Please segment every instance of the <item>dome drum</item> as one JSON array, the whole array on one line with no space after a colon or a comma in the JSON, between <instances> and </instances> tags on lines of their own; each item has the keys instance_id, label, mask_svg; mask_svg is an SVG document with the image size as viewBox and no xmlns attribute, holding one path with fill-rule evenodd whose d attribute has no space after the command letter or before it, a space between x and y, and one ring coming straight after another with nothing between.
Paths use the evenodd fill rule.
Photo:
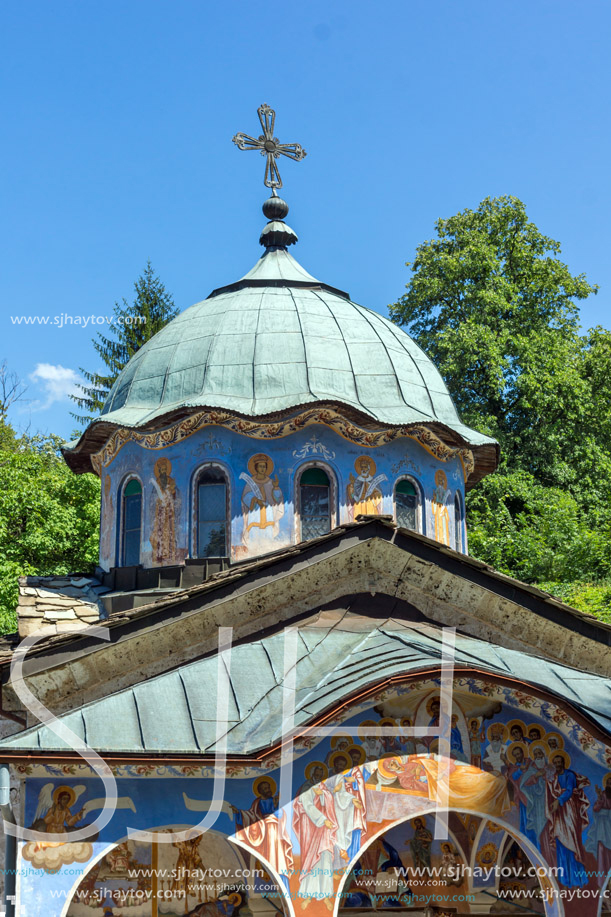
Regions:
<instances>
[{"instance_id":1,"label":"dome drum","mask_svg":"<svg viewBox=\"0 0 611 917\"><path fill-rule=\"evenodd\" d=\"M250 431L243 420L193 429L192 419L182 422L182 435L173 429L173 442L158 448L167 432L116 441L100 466L103 496L100 565L106 570L125 565L127 537L133 549L134 529L138 525L140 549L136 562L146 568L179 565L196 558L234 563L287 547L365 515L391 516L401 526L423 533L446 545L464 550L466 535L462 510L468 453L443 450L440 439L436 455L433 441L423 442L416 437L400 437L358 429L336 413L327 410L326 423L300 423L300 416L276 426L274 438L263 438L270 429L263 424ZM141 493L137 522L127 491ZM125 486L137 479L139 487Z\"/></svg>"}]
</instances>

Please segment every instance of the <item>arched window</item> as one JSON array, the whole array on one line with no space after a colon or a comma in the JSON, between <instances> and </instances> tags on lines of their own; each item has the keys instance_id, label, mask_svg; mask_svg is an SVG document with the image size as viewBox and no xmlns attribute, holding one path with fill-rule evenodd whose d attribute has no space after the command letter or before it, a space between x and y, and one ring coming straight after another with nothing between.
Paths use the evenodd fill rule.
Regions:
<instances>
[{"instance_id":1,"label":"arched window","mask_svg":"<svg viewBox=\"0 0 611 917\"><path fill-rule=\"evenodd\" d=\"M329 477L322 468L313 467L304 469L299 480L300 536L302 541L318 537L327 533L331 530L331 485Z\"/></svg>"},{"instance_id":2,"label":"arched window","mask_svg":"<svg viewBox=\"0 0 611 917\"><path fill-rule=\"evenodd\" d=\"M457 492L454 499L454 516L455 538L455 549L459 552L464 552L463 539L463 521L462 504L460 494Z\"/></svg>"},{"instance_id":3,"label":"arched window","mask_svg":"<svg viewBox=\"0 0 611 917\"><path fill-rule=\"evenodd\" d=\"M411 480L404 479L397 482L395 489L395 508L397 526L415 531L419 531L419 493L417 487Z\"/></svg>"},{"instance_id":4,"label":"arched window","mask_svg":"<svg viewBox=\"0 0 611 917\"><path fill-rule=\"evenodd\" d=\"M141 525L142 515L142 488L139 481L133 478L128 481L123 490L122 505L122 517L123 521L122 540L121 562L123 566L133 566L140 564Z\"/></svg>"},{"instance_id":5,"label":"arched window","mask_svg":"<svg viewBox=\"0 0 611 917\"><path fill-rule=\"evenodd\" d=\"M199 475L197 485L197 557L202 558L228 556L227 531L227 481L225 475L218 467L208 467Z\"/></svg>"}]
</instances>

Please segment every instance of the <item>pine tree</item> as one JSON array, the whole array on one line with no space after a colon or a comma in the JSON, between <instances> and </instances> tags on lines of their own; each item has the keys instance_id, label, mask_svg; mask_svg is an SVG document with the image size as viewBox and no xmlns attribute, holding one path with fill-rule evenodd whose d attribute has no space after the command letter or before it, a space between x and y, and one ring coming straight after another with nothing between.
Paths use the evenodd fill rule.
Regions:
<instances>
[{"instance_id":1,"label":"pine tree","mask_svg":"<svg viewBox=\"0 0 611 917\"><path fill-rule=\"evenodd\" d=\"M179 313L172 298L148 261L143 273L134 284L135 298L131 306L124 298L121 303L115 303L113 329L115 333L115 340L98 333L92 344L108 369L105 373L89 372L81 367L80 371L89 385L81 386L82 394L71 396L81 410L87 413L71 415L80 422L86 424L99 414L115 381L123 368L140 347L151 338Z\"/></svg>"}]
</instances>

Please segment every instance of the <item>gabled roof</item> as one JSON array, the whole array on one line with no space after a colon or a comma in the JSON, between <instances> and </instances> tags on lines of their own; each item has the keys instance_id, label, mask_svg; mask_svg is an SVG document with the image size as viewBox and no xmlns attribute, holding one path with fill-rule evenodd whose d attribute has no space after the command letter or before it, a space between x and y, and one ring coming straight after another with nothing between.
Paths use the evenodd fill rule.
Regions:
<instances>
[{"instance_id":1,"label":"gabled roof","mask_svg":"<svg viewBox=\"0 0 611 917\"><path fill-rule=\"evenodd\" d=\"M297 643L295 725L300 729L364 689L390 679L436 669L440 665L442 640L441 629L421 622L397 619L414 613L401 600L377 601L377 613L390 610L393 616L378 620L357 613L369 603L358 596L349 596L340 608L326 609L299 625ZM214 752L216 746L217 658L210 656L99 700L60 718L63 722L96 751L112 754L175 754L198 755ZM253 755L280 742L283 715L285 630L234 646L231 653L227 750L229 755ZM457 635L455 663L457 669L487 673L538 687L563 698L605 732L611 734L611 681L477 639ZM69 752L72 748L43 725L0 741L0 748L6 752Z\"/></svg>"},{"instance_id":2,"label":"gabled roof","mask_svg":"<svg viewBox=\"0 0 611 917\"><path fill-rule=\"evenodd\" d=\"M547 684L551 690L570 699L578 683L595 692L590 698L582 696L583 710L595 718L609 706L607 691L611 627L573 609L536 589L490 570L486 565L378 517L368 517L352 525L343 526L323 537L232 568L199 585L139 608L111 615L105 623L109 640L102 641L87 634L49 637L28 653L23 666L27 685L42 702L59 716L101 701L110 692L128 706L142 692L154 691L157 675L170 677L164 690L174 686L179 697L185 666L204 664L216 652L218 625L233 626L234 641L252 652L282 627L315 615L323 608L353 609L355 594L367 597L366 616L383 621L393 617L409 628L418 622L457 627L462 642L463 664L509 674L532 683ZM384 632L383 640L391 640L388 651L403 671L430 663L430 648L415 663L397 634ZM19 714L21 708L8 681L9 651L2 666L4 708ZM352 656L351 646L345 645L338 665ZM262 702L253 683L252 708ZM320 703L327 699L327 685L323 685ZM368 668L361 669L357 677L370 677Z\"/></svg>"}]
</instances>

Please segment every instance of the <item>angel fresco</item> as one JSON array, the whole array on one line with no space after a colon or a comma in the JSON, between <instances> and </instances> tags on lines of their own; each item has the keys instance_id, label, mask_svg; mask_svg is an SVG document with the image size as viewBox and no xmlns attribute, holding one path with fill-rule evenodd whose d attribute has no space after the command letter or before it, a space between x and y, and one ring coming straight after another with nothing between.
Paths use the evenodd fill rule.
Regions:
<instances>
[{"instance_id":1,"label":"angel fresco","mask_svg":"<svg viewBox=\"0 0 611 917\"><path fill-rule=\"evenodd\" d=\"M442 544L450 546L450 525L448 504L448 500L450 493L448 486L447 476L443 470L439 469L435 472L434 480L436 485L434 490L431 504L434 523L434 538Z\"/></svg>"},{"instance_id":2,"label":"angel fresco","mask_svg":"<svg viewBox=\"0 0 611 917\"><path fill-rule=\"evenodd\" d=\"M243 520L242 545L245 550L257 553L272 550L274 541L280 536L280 522L284 515L284 499L277 475L271 477L274 467L272 459L266 454L260 453L251 457L248 462L248 472L242 472L239 478L245 482L241 498Z\"/></svg>"},{"instance_id":3,"label":"angel fresco","mask_svg":"<svg viewBox=\"0 0 611 917\"><path fill-rule=\"evenodd\" d=\"M171 477L172 465L168 458L162 457L154 464L154 477L150 479L156 495L155 499L153 524L149 541L152 547L152 560L154 564L170 564L178 562L176 543L177 492L175 480Z\"/></svg>"},{"instance_id":4,"label":"angel fresco","mask_svg":"<svg viewBox=\"0 0 611 917\"><path fill-rule=\"evenodd\" d=\"M59 867L75 862L86 862L92 856L93 848L91 842L70 843L69 833L76 829L79 822L83 820L86 810L84 806L73 812L76 803L86 789L86 785L79 785L73 788L63 784L56 788L51 782L44 785L39 793L37 809L31 827L32 829L50 834L66 834L66 842L52 842L41 840L27 842L23 849L23 857L36 867L55 872Z\"/></svg>"},{"instance_id":5,"label":"angel fresco","mask_svg":"<svg viewBox=\"0 0 611 917\"><path fill-rule=\"evenodd\" d=\"M73 787L66 785L55 786L52 781L42 787L39 793L36 812L30 828L42 833L66 835L66 841L46 841L42 839L25 843L22 856L36 867L49 871L57 871L61 866L76 862L82 863L89 860L93 852L92 842L96 840L98 835L94 830L86 841L73 842L70 837L72 832L86 828L91 822L82 822L92 812L105 806L107 798L103 797L88 800L76 810L77 803L87 788L84 783ZM116 798L115 809L129 809L135 813L136 809L131 798L126 796Z\"/></svg>"},{"instance_id":6,"label":"angel fresco","mask_svg":"<svg viewBox=\"0 0 611 917\"><path fill-rule=\"evenodd\" d=\"M376 474L376 465L373 459L368 455L363 455L356 459L354 466L357 476L350 473L349 480L346 490L348 513L350 521L354 521L358 515L379 515L382 510L382 494L379 488L379 484L387 480L386 474Z\"/></svg>"}]
</instances>

